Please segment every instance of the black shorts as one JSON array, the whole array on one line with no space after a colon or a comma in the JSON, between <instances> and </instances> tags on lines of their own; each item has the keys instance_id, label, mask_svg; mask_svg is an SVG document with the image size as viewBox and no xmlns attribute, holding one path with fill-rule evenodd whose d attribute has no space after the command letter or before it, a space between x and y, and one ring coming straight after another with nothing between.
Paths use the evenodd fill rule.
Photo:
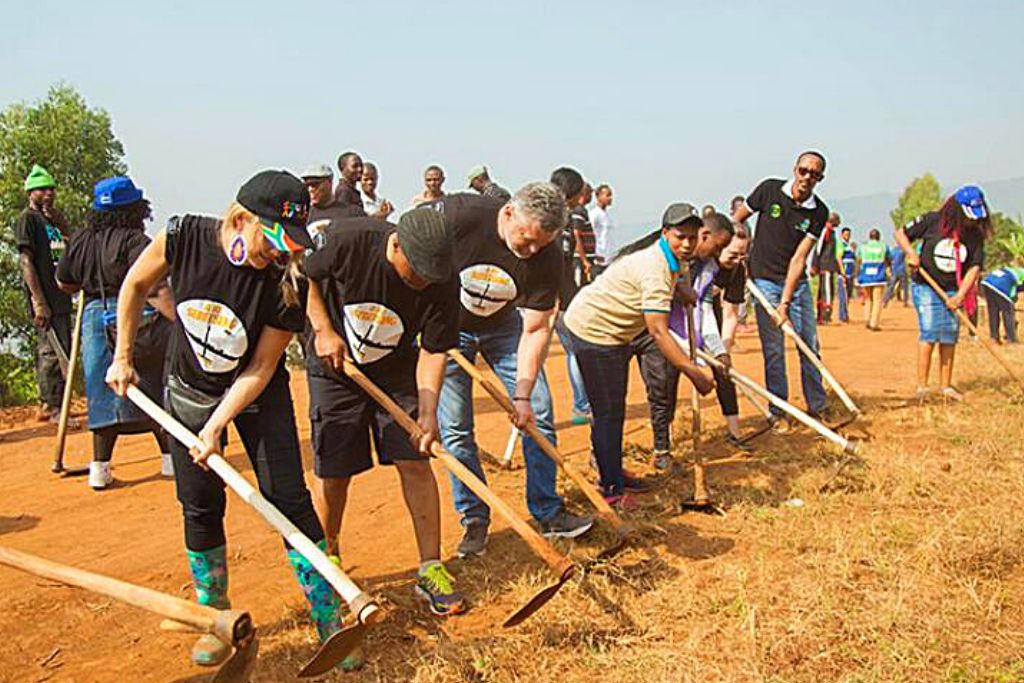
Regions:
<instances>
[{"instance_id":1,"label":"black shorts","mask_svg":"<svg viewBox=\"0 0 1024 683\"><path fill-rule=\"evenodd\" d=\"M370 445L370 436L380 464L391 464L398 460L410 460L423 458L412 444L409 435L393 418L356 384L346 377L334 378L309 373L310 413L314 454L314 473L321 478L348 478L373 467ZM418 400L414 377L410 377L408 382L389 382L383 389L395 402L415 419L417 415Z\"/></svg>"}]
</instances>

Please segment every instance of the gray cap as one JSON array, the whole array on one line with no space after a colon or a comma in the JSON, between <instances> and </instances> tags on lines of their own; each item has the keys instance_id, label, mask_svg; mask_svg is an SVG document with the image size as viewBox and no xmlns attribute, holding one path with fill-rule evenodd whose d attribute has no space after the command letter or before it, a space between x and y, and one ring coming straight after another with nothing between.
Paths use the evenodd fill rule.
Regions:
<instances>
[{"instance_id":1,"label":"gray cap","mask_svg":"<svg viewBox=\"0 0 1024 683\"><path fill-rule=\"evenodd\" d=\"M662 222L662 227L674 227L682 225L691 220L696 221L699 225L702 221L695 207L688 203L680 202L671 204L667 207L663 215Z\"/></svg>"},{"instance_id":2,"label":"gray cap","mask_svg":"<svg viewBox=\"0 0 1024 683\"><path fill-rule=\"evenodd\" d=\"M302 179L313 178L333 178L333 172L330 166L323 164L319 164L307 168L302 172L300 176Z\"/></svg>"},{"instance_id":3,"label":"gray cap","mask_svg":"<svg viewBox=\"0 0 1024 683\"><path fill-rule=\"evenodd\" d=\"M443 215L435 209L427 207L409 210L399 218L397 232L399 245L414 272L431 284L443 282L451 278L453 273L453 240L452 233Z\"/></svg>"}]
</instances>

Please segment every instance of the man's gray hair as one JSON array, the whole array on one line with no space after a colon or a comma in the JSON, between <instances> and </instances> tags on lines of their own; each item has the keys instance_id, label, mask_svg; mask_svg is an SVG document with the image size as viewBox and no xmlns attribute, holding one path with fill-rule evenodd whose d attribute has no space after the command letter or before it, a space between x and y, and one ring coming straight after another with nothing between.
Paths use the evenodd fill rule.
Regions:
<instances>
[{"instance_id":1,"label":"man's gray hair","mask_svg":"<svg viewBox=\"0 0 1024 683\"><path fill-rule=\"evenodd\" d=\"M564 194L557 186L549 182L538 181L529 183L518 190L510 201L512 208L531 220L536 220L542 229L548 232L553 232L563 229L568 221L568 210Z\"/></svg>"}]
</instances>

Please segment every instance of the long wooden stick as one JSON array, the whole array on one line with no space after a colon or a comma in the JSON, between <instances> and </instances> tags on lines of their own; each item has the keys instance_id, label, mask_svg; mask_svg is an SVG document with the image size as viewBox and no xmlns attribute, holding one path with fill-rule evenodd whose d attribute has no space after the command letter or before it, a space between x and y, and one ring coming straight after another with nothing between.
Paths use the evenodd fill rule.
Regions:
<instances>
[{"instance_id":1,"label":"long wooden stick","mask_svg":"<svg viewBox=\"0 0 1024 683\"><path fill-rule=\"evenodd\" d=\"M549 458L554 461L579 488L598 511L599 515L611 523L620 533L628 533L631 529L584 476L566 462L554 444L533 424L528 424L523 431L535 441ZM480 384L485 390L506 412L510 419L515 415L515 409L507 394L494 384L457 350L453 349L447 353L470 377Z\"/></svg>"},{"instance_id":2,"label":"long wooden stick","mask_svg":"<svg viewBox=\"0 0 1024 683\"><path fill-rule=\"evenodd\" d=\"M981 336L976 327L962 309L958 307L955 310L960 319L965 323L969 330L979 341L982 345L993 357L997 362L1010 376L1015 381L1024 389L1024 381L1012 368L1001 355L997 353L989 341ZM926 281L942 299L948 306L950 299L933 278L924 268L919 268L918 271Z\"/></svg>"},{"instance_id":3,"label":"long wooden stick","mask_svg":"<svg viewBox=\"0 0 1024 683\"><path fill-rule=\"evenodd\" d=\"M705 470L700 445L701 420L700 409L700 396L695 387L691 387L691 408L694 467L694 485L693 502L697 504L707 503L710 499L706 483ZM697 358L696 329L693 306L687 304L685 308L688 331L688 346L691 359L696 362Z\"/></svg>"},{"instance_id":4,"label":"long wooden stick","mask_svg":"<svg viewBox=\"0 0 1024 683\"><path fill-rule=\"evenodd\" d=\"M789 321L781 325L783 332L792 338L798 348L819 371L824 378L833 388L840 399L851 412L860 415L861 411L852 400L839 382L825 366L817 353L813 351L794 329ZM782 320L765 295L753 281L748 279L746 283L747 288L764 309L778 325Z\"/></svg>"},{"instance_id":5,"label":"long wooden stick","mask_svg":"<svg viewBox=\"0 0 1024 683\"><path fill-rule=\"evenodd\" d=\"M575 572L575 564L555 549L470 470L439 444L435 443L431 454L438 459L475 494L505 518L516 533L520 535L533 551L563 580ZM378 387L349 359L344 359L344 373L360 386L375 401L385 409L408 434L415 436L421 434L421 429L414 419L407 413L389 396Z\"/></svg>"},{"instance_id":6,"label":"long wooden stick","mask_svg":"<svg viewBox=\"0 0 1024 683\"><path fill-rule=\"evenodd\" d=\"M67 366L67 370L58 426L54 460L50 469L57 474L64 471L63 461L65 448L70 406L73 394L73 386L79 350L84 309L84 290L78 296L75 321L72 333L71 351Z\"/></svg>"},{"instance_id":7,"label":"long wooden stick","mask_svg":"<svg viewBox=\"0 0 1024 683\"><path fill-rule=\"evenodd\" d=\"M292 547L304 556L335 589L363 625L378 623L384 616L373 599L365 593L311 540L220 455L213 454L206 461L206 465L225 481L227 485L246 502L260 513L275 529L281 533ZM200 443L199 438L165 411L135 386L128 387L128 397L170 434L189 449L197 447Z\"/></svg>"},{"instance_id":8,"label":"long wooden stick","mask_svg":"<svg viewBox=\"0 0 1024 683\"><path fill-rule=\"evenodd\" d=\"M102 594L134 606L160 615L179 623L185 624L198 631L216 634L222 641L238 646L239 640L251 636L253 632L252 620L247 613L236 611L223 611L184 600L152 589L54 562L31 554L0 546L0 563L10 566L35 575Z\"/></svg>"}]
</instances>

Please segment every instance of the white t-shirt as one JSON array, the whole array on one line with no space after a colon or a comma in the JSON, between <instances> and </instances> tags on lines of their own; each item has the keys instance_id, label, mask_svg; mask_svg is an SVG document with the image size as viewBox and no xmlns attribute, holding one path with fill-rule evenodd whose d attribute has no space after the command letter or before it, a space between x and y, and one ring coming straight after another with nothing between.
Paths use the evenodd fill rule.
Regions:
<instances>
[{"instance_id":1,"label":"white t-shirt","mask_svg":"<svg viewBox=\"0 0 1024 683\"><path fill-rule=\"evenodd\" d=\"M602 263L609 263L615 252L612 231L614 226L607 211L596 204L589 209L589 217L595 236L595 254Z\"/></svg>"},{"instance_id":2,"label":"white t-shirt","mask_svg":"<svg viewBox=\"0 0 1024 683\"><path fill-rule=\"evenodd\" d=\"M374 199L369 198L365 193L361 193L363 208L367 216L375 216L386 199L379 195Z\"/></svg>"}]
</instances>

